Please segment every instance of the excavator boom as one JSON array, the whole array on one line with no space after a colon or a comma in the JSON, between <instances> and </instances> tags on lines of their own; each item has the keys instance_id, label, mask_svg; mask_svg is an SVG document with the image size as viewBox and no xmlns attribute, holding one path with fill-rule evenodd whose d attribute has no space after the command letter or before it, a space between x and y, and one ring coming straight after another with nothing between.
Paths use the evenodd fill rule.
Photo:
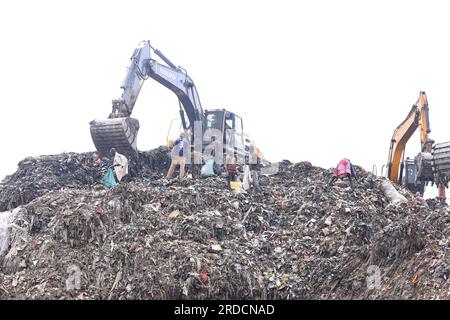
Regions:
<instances>
[{"instance_id":1,"label":"excavator boom","mask_svg":"<svg viewBox=\"0 0 450 320\"><path fill-rule=\"evenodd\" d=\"M196 88L194 83L184 70L174 64L158 50L153 48L148 41L142 41L134 51L124 80L121 86L122 93L120 98L112 101L112 110L107 119L99 120L94 120L90 122L90 130L93 141L98 151L105 153L114 147L118 151L127 154L133 153L137 151L137 136L139 128L139 124L138 120L130 117L133 111L136 102L143 84L148 78L152 78L166 87L176 94L180 102L180 113L185 131L188 127L183 115L186 114L192 129L195 121L203 121L204 114ZM167 65L162 64L151 57L152 52L163 60Z\"/></svg>"},{"instance_id":2,"label":"excavator boom","mask_svg":"<svg viewBox=\"0 0 450 320\"><path fill-rule=\"evenodd\" d=\"M421 138L422 152L426 149L429 144L428 134L430 133L428 101L425 92L421 91L417 102L412 107L406 118L395 130L392 137L389 151L388 162L388 178L392 181L396 183L398 182L400 171L400 166L405 149L406 144L415 131L420 125L421 131Z\"/></svg>"}]
</instances>

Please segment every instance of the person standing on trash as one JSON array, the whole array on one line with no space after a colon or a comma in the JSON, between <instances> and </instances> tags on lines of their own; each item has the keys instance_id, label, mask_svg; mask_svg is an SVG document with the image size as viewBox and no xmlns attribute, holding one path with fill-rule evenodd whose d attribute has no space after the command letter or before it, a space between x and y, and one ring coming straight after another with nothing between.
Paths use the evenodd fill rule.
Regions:
<instances>
[{"instance_id":1,"label":"person standing on trash","mask_svg":"<svg viewBox=\"0 0 450 320\"><path fill-rule=\"evenodd\" d=\"M250 170L250 166L248 164L244 164L243 169L243 175L242 182L242 186L245 191L249 191L253 184L252 178Z\"/></svg>"},{"instance_id":2,"label":"person standing on trash","mask_svg":"<svg viewBox=\"0 0 450 320\"><path fill-rule=\"evenodd\" d=\"M348 178L349 182L351 188L354 189L353 180L353 179L357 180L356 169L351 163L349 159L343 158L337 165L335 169L334 175L331 178L326 187L327 191L334 183L334 182L340 179Z\"/></svg>"},{"instance_id":3,"label":"person standing on trash","mask_svg":"<svg viewBox=\"0 0 450 320\"><path fill-rule=\"evenodd\" d=\"M415 196L416 202L419 205L423 207L428 207L428 205L425 201L425 200L421 194L420 192L416 192Z\"/></svg>"},{"instance_id":4,"label":"person standing on trash","mask_svg":"<svg viewBox=\"0 0 450 320\"><path fill-rule=\"evenodd\" d=\"M222 173L221 164L223 164L223 158L220 158L223 156L222 145L216 136L212 136L211 139L211 144L213 147L211 151L211 156L214 161L213 167L214 169L214 174L219 175ZM218 160L220 161L218 163L217 159Z\"/></svg>"},{"instance_id":5,"label":"person standing on trash","mask_svg":"<svg viewBox=\"0 0 450 320\"><path fill-rule=\"evenodd\" d=\"M91 166L95 169L94 174L96 173L101 175L103 177L108 169L109 165L108 163L108 159L100 156L97 152L94 152L92 155L92 159L93 165Z\"/></svg>"},{"instance_id":6,"label":"person standing on trash","mask_svg":"<svg viewBox=\"0 0 450 320\"><path fill-rule=\"evenodd\" d=\"M257 164L251 164L249 165L251 181L251 186L254 190L255 191L260 191L259 176L259 165Z\"/></svg>"},{"instance_id":7,"label":"person standing on trash","mask_svg":"<svg viewBox=\"0 0 450 320\"><path fill-rule=\"evenodd\" d=\"M188 146L188 142L185 137L185 133L181 133L178 139L176 139L173 145L171 153L171 159L172 159L170 167L167 174L166 179L171 179L178 164L180 167L180 171L179 178L183 180L185 173L185 168L186 158Z\"/></svg>"},{"instance_id":8,"label":"person standing on trash","mask_svg":"<svg viewBox=\"0 0 450 320\"><path fill-rule=\"evenodd\" d=\"M93 162L92 167L87 166L83 166L85 170L92 172L93 179L95 183L102 181L103 185L108 188L115 186L116 182L111 170L108 158L102 157L95 151L92 155L92 160ZM110 178L112 174L112 179Z\"/></svg>"},{"instance_id":9,"label":"person standing on trash","mask_svg":"<svg viewBox=\"0 0 450 320\"><path fill-rule=\"evenodd\" d=\"M115 148L111 148L110 153L111 158L112 156L113 162L112 167L114 170L116 180L119 182L127 175L128 175L128 159L123 155L117 152Z\"/></svg>"},{"instance_id":10,"label":"person standing on trash","mask_svg":"<svg viewBox=\"0 0 450 320\"><path fill-rule=\"evenodd\" d=\"M259 177L259 173L261 165L259 162L259 160L255 150L255 146L251 143L249 150L249 165L251 181L251 184L255 191L260 191Z\"/></svg>"},{"instance_id":11,"label":"person standing on trash","mask_svg":"<svg viewBox=\"0 0 450 320\"><path fill-rule=\"evenodd\" d=\"M232 154L228 154L226 158L226 165L228 174L227 179L228 188L231 190L231 182L235 182L238 174L236 162L236 157L234 153Z\"/></svg>"}]
</instances>

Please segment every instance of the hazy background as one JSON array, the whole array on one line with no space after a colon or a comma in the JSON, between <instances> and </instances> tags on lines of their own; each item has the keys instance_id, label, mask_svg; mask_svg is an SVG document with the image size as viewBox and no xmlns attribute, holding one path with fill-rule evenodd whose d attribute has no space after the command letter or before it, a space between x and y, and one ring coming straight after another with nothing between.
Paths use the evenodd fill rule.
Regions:
<instances>
[{"instance_id":1,"label":"hazy background","mask_svg":"<svg viewBox=\"0 0 450 320\"><path fill-rule=\"evenodd\" d=\"M133 50L140 41L147 39L177 64L185 68L196 83L204 108L228 108L244 118L244 128L256 141L269 160L311 161L315 166L332 167L344 156L371 171L374 163L380 168L387 160L389 142L394 129L405 117L423 89L429 97L432 136L438 143L450 140L448 126L450 99L449 87L450 67L450 51L447 38L450 27L449 10L445 1L233 1L19 1L0 3L0 83L2 119L0 129L0 146L1 154L0 179L16 170L16 165L23 157L72 151L89 151L94 149L89 130L89 121L108 116L112 99L118 97L120 85ZM150 149L165 143L170 120L178 116L178 104L174 94L153 80L148 80L141 92L133 114L141 123L138 145L141 150ZM407 154L413 156L421 149L417 132L407 147Z\"/></svg>"}]
</instances>

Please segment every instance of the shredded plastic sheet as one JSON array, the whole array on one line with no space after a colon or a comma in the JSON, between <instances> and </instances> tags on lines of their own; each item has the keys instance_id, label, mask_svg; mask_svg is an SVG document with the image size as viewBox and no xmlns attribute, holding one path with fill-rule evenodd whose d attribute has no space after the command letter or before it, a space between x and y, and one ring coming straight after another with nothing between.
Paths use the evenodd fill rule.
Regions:
<instances>
[{"instance_id":1,"label":"shredded plastic sheet","mask_svg":"<svg viewBox=\"0 0 450 320\"><path fill-rule=\"evenodd\" d=\"M8 211L2 212L0 212L0 257L1 257L6 254L9 247L9 231L14 220L20 208L16 208L16 209Z\"/></svg>"},{"instance_id":2,"label":"shredded plastic sheet","mask_svg":"<svg viewBox=\"0 0 450 320\"><path fill-rule=\"evenodd\" d=\"M390 181L386 180L382 182L380 187L383 192L388 199L389 199L390 203L394 205L407 202L408 200L402 195L397 191Z\"/></svg>"},{"instance_id":3,"label":"shredded plastic sheet","mask_svg":"<svg viewBox=\"0 0 450 320\"><path fill-rule=\"evenodd\" d=\"M116 154L113 162L114 170L115 173L118 181L120 182L124 176L128 175L128 159L123 155L116 152Z\"/></svg>"}]
</instances>

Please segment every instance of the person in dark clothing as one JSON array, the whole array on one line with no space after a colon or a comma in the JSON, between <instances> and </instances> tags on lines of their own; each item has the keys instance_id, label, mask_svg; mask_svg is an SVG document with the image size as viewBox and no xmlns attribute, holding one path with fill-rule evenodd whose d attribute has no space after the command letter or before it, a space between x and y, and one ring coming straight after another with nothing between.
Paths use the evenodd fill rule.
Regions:
<instances>
[{"instance_id":1,"label":"person in dark clothing","mask_svg":"<svg viewBox=\"0 0 450 320\"><path fill-rule=\"evenodd\" d=\"M250 171L252 183L252 185L255 191L259 191L261 190L259 182L259 177L260 165L258 164L250 164Z\"/></svg>"},{"instance_id":2,"label":"person in dark clothing","mask_svg":"<svg viewBox=\"0 0 450 320\"><path fill-rule=\"evenodd\" d=\"M233 154L231 154L227 156L226 161L226 165L228 174L227 178L228 188L231 189L231 183L232 181L236 181L238 172L237 173L236 156Z\"/></svg>"},{"instance_id":3,"label":"person in dark clothing","mask_svg":"<svg viewBox=\"0 0 450 320\"><path fill-rule=\"evenodd\" d=\"M103 157L103 158L96 152L95 151L92 155L92 162L93 162L92 166L83 165L85 166L83 166L85 170L91 173L95 182L100 182L105 175L109 167L109 163L107 158Z\"/></svg>"}]
</instances>

